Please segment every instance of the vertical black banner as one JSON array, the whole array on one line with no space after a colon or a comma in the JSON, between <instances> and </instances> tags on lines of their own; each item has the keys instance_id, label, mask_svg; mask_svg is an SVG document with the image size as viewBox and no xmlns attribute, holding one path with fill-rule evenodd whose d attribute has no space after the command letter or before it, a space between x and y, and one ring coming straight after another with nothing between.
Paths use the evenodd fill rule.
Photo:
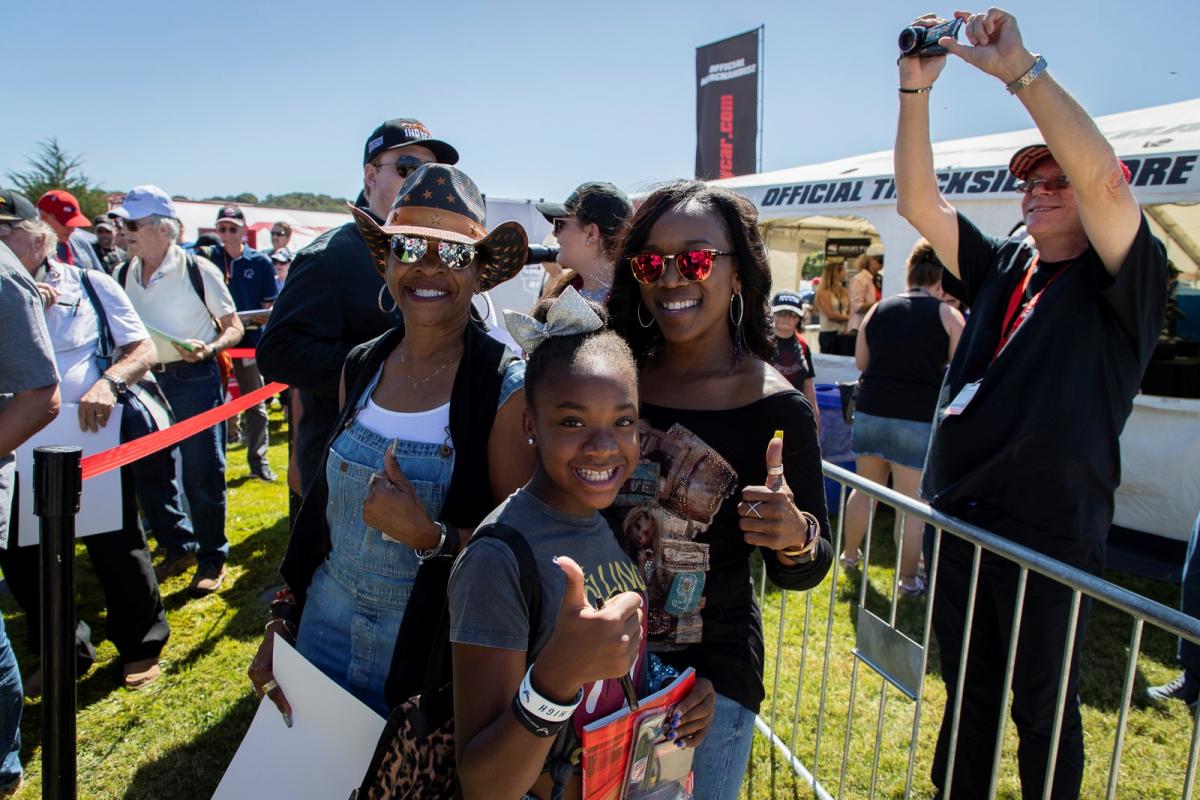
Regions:
<instances>
[{"instance_id":1,"label":"vertical black banner","mask_svg":"<svg viewBox=\"0 0 1200 800\"><path fill-rule=\"evenodd\" d=\"M759 28L749 32L698 48L696 54L697 98L697 129L696 178L714 179L754 173L757 167L759 59Z\"/></svg>"}]
</instances>

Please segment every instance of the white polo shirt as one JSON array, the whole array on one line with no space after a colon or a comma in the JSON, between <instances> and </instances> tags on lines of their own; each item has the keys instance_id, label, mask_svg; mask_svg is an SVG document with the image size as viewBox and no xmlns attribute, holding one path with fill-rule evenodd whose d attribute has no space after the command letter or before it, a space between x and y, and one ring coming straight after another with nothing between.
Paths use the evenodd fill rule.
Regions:
<instances>
[{"instance_id":1,"label":"white polo shirt","mask_svg":"<svg viewBox=\"0 0 1200 800\"><path fill-rule=\"evenodd\" d=\"M185 253L178 245L171 245L163 262L151 276L146 286L142 284L141 258L132 258L124 288L136 310L148 329L155 344L160 362L166 364L183 360L167 337L184 340L189 338L211 344L218 336L213 320L236 312L236 307L219 269L205 258L196 256L205 291L205 301L197 294L187 273Z\"/></svg>"},{"instance_id":2,"label":"white polo shirt","mask_svg":"<svg viewBox=\"0 0 1200 800\"><path fill-rule=\"evenodd\" d=\"M81 270L51 258L39 271L34 280L54 286L60 292L57 304L44 310L44 314L60 377L60 390L62 403L76 403L100 378L101 372L96 357L99 334L99 324L95 310L81 282ZM119 348L150 337L126 295L113 278L95 269L87 273L105 313L115 344Z\"/></svg>"}]
</instances>

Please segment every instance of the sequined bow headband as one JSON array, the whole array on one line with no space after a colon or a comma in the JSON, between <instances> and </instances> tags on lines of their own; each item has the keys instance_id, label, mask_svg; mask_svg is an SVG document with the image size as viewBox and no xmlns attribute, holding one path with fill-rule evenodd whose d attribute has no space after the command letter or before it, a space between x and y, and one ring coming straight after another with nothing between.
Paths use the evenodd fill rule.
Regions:
<instances>
[{"instance_id":1,"label":"sequined bow headband","mask_svg":"<svg viewBox=\"0 0 1200 800\"><path fill-rule=\"evenodd\" d=\"M572 287L568 287L550 307L545 324L520 312L504 310L505 326L516 342L529 356L535 349L551 337L582 334L600 330L604 323L582 296Z\"/></svg>"}]
</instances>

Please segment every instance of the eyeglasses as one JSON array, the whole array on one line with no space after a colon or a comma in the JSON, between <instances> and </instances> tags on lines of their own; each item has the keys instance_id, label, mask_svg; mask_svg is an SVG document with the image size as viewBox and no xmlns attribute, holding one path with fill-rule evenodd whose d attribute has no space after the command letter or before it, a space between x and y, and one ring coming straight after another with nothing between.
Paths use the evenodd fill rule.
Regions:
<instances>
[{"instance_id":1,"label":"eyeglasses","mask_svg":"<svg viewBox=\"0 0 1200 800\"><path fill-rule=\"evenodd\" d=\"M719 256L733 255L729 252L724 252L713 249L695 249L672 255L650 253L639 253L628 258L634 278L641 283L649 285L659 280L664 274L668 260L673 260L677 271L684 279L693 282L701 282L707 279L711 274L715 258Z\"/></svg>"},{"instance_id":2,"label":"eyeglasses","mask_svg":"<svg viewBox=\"0 0 1200 800\"><path fill-rule=\"evenodd\" d=\"M552 223L553 229L553 234L557 237L570 221L574 220L574 217L560 217L554 219Z\"/></svg>"},{"instance_id":3,"label":"eyeglasses","mask_svg":"<svg viewBox=\"0 0 1200 800\"><path fill-rule=\"evenodd\" d=\"M284 231L271 231L270 235L273 237L282 237L288 234Z\"/></svg>"},{"instance_id":4,"label":"eyeglasses","mask_svg":"<svg viewBox=\"0 0 1200 800\"><path fill-rule=\"evenodd\" d=\"M1038 178L1019 181L1016 185L1017 190L1023 193L1028 194L1032 193L1040 186L1049 191L1058 191L1067 188L1070 184L1069 178L1064 175L1052 178L1044 179Z\"/></svg>"},{"instance_id":5,"label":"eyeglasses","mask_svg":"<svg viewBox=\"0 0 1200 800\"><path fill-rule=\"evenodd\" d=\"M426 163L413 156L398 156L395 161L377 164L377 168L382 169L389 166L394 166L398 176L405 179Z\"/></svg>"},{"instance_id":6,"label":"eyeglasses","mask_svg":"<svg viewBox=\"0 0 1200 800\"><path fill-rule=\"evenodd\" d=\"M217 226L217 233L232 234L240 233L241 229L236 226Z\"/></svg>"},{"instance_id":7,"label":"eyeglasses","mask_svg":"<svg viewBox=\"0 0 1200 800\"><path fill-rule=\"evenodd\" d=\"M137 232L140 226L148 227L151 223L148 219L140 223L132 219L126 219L121 217L114 218L115 227L131 232Z\"/></svg>"},{"instance_id":8,"label":"eyeglasses","mask_svg":"<svg viewBox=\"0 0 1200 800\"><path fill-rule=\"evenodd\" d=\"M436 242L438 257L444 265L453 270L462 270L470 266L475 258L476 250L474 245L448 241L431 239L423 236L398 234L391 237L391 249L394 256L403 264L415 264L424 258L431 242Z\"/></svg>"}]
</instances>

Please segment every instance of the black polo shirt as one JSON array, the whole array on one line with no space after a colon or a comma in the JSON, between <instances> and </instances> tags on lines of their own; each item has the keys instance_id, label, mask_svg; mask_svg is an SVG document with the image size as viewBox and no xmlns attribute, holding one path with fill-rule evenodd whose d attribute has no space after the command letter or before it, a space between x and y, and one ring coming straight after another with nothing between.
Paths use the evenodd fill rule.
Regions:
<instances>
[{"instance_id":1,"label":"black polo shirt","mask_svg":"<svg viewBox=\"0 0 1200 800\"><path fill-rule=\"evenodd\" d=\"M1115 280L1109 275L1093 248L1066 263L1039 262L1027 295L1046 289L1033 312L994 360L1007 307L1036 251L1027 238L999 240L985 235L959 214L959 263L965 298L972 311L941 390L931 446L923 478L922 493L936 509L959 515L972 503L984 503L1050 535L1082 540L1103 540L1112 521L1114 491L1120 480L1119 438L1158 337L1165 313L1167 276L1165 249L1143 220L1127 257ZM980 388L961 415L947 415L944 410L966 384L982 380Z\"/></svg>"}]
</instances>

